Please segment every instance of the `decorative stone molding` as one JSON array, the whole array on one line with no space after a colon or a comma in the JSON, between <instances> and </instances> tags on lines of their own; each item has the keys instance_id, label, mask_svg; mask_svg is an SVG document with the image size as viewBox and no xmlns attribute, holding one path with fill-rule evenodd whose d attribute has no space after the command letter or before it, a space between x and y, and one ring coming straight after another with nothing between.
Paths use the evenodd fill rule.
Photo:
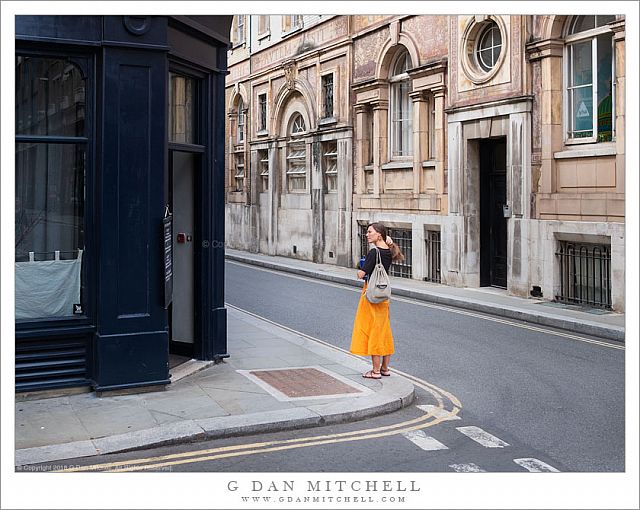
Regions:
<instances>
[{"instance_id":1,"label":"decorative stone molding","mask_svg":"<svg viewBox=\"0 0 640 510\"><path fill-rule=\"evenodd\" d=\"M286 83L289 90L295 89L295 83L297 76L297 66L295 60L289 60L283 64L283 68L285 76Z\"/></svg>"},{"instance_id":2,"label":"decorative stone molding","mask_svg":"<svg viewBox=\"0 0 640 510\"><path fill-rule=\"evenodd\" d=\"M476 16L470 17L465 28L461 38L461 44L459 50L459 56L462 69L464 73L471 82L477 85L486 83L496 76L503 64L510 54L509 43L510 35L504 22L500 16L492 16ZM502 48L496 64L491 70L487 72L478 68L475 62L475 55L477 40L485 24L490 21L495 22L500 31L502 40Z\"/></svg>"},{"instance_id":3,"label":"decorative stone molding","mask_svg":"<svg viewBox=\"0 0 640 510\"><path fill-rule=\"evenodd\" d=\"M528 58L531 62L548 57L562 57L563 55L564 42L560 39L548 39L546 40L537 41L527 44L525 48Z\"/></svg>"}]
</instances>

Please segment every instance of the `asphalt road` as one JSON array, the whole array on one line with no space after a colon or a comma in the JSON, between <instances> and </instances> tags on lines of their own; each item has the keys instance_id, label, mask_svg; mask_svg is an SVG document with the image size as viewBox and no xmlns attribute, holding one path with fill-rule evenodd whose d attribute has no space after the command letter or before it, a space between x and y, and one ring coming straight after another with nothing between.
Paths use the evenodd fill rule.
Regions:
<instances>
[{"instance_id":1,"label":"asphalt road","mask_svg":"<svg viewBox=\"0 0 640 510\"><path fill-rule=\"evenodd\" d=\"M624 447L624 352L621 345L555 331L542 331L520 323L395 297L391 305L391 319L396 348L391 367L421 379L454 395L462 403L458 418L413 431L406 424L423 415L434 398L418 388L412 405L399 411L371 419L339 425L191 443L64 461L64 465L96 470L241 473L316 472L398 472L411 473L448 472L621 472L625 470ZM226 266L226 302L347 350L359 294L358 289L229 262ZM56 462L30 467L36 470L61 469ZM391 426L394 432L380 435Z\"/></svg>"},{"instance_id":2,"label":"asphalt road","mask_svg":"<svg viewBox=\"0 0 640 510\"><path fill-rule=\"evenodd\" d=\"M587 472L624 471L624 351L618 343L590 343L588 337L571 338L561 332L540 332L516 321L494 320L490 317L395 297L391 305L391 321L396 349L391 366L423 379L454 394L462 403L461 422L448 422L442 430L465 426L477 427L509 444L512 451L521 450L518 454L538 459L562 471ZM226 302L348 350L353 321L358 299L357 289L235 263L226 262ZM487 448L470 457L464 454L466 448L476 448L457 432L447 442L448 455L460 455L470 463L503 471L503 462L494 461L496 448ZM398 435L407 459L412 458L417 448L415 443ZM407 470L433 470L422 460L416 464L408 462ZM300 458L292 455L291 464L278 464L293 472ZM310 454L305 465L313 465L318 457ZM365 444L359 444L363 449L362 457L367 458ZM350 459L361 458L354 450ZM253 470L245 465L242 470Z\"/></svg>"}]
</instances>

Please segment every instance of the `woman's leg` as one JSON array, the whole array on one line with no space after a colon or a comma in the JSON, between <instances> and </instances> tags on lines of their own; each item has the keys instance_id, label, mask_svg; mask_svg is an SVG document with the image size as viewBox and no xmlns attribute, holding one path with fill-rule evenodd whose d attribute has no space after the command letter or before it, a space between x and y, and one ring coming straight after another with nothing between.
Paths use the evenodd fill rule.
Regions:
<instances>
[{"instance_id":1,"label":"woman's leg","mask_svg":"<svg viewBox=\"0 0 640 510\"><path fill-rule=\"evenodd\" d=\"M371 356L372 360L373 370L374 373L378 373L380 372L381 360L381 356L377 355L373 355Z\"/></svg>"},{"instance_id":2,"label":"woman's leg","mask_svg":"<svg viewBox=\"0 0 640 510\"><path fill-rule=\"evenodd\" d=\"M386 356L382 356L382 360L380 368L381 373L386 374L384 373L388 373L389 369L389 366L391 355L384 355Z\"/></svg>"}]
</instances>

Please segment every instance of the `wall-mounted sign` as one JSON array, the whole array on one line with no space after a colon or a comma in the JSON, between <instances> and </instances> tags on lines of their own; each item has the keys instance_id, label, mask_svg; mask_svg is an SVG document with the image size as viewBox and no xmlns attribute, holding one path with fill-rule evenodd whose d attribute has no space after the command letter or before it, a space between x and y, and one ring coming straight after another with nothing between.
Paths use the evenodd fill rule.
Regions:
<instances>
[{"instance_id":1,"label":"wall-mounted sign","mask_svg":"<svg viewBox=\"0 0 640 510\"><path fill-rule=\"evenodd\" d=\"M164 252L164 307L167 309L172 300L173 274L172 246L173 248L172 219L172 215L167 215L163 220Z\"/></svg>"}]
</instances>

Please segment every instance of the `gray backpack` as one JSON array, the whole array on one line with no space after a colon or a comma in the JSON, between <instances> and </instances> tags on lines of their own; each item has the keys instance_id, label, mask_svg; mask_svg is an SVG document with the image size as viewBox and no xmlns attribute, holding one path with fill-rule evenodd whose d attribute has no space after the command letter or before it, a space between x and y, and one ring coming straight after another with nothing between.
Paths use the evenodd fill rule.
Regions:
<instances>
[{"instance_id":1,"label":"gray backpack","mask_svg":"<svg viewBox=\"0 0 640 510\"><path fill-rule=\"evenodd\" d=\"M365 296L370 303L375 304L383 302L389 299L391 295L391 288L389 278L385 269L382 263L381 256L378 248L376 247L377 260L373 271L369 278L368 285Z\"/></svg>"}]
</instances>

